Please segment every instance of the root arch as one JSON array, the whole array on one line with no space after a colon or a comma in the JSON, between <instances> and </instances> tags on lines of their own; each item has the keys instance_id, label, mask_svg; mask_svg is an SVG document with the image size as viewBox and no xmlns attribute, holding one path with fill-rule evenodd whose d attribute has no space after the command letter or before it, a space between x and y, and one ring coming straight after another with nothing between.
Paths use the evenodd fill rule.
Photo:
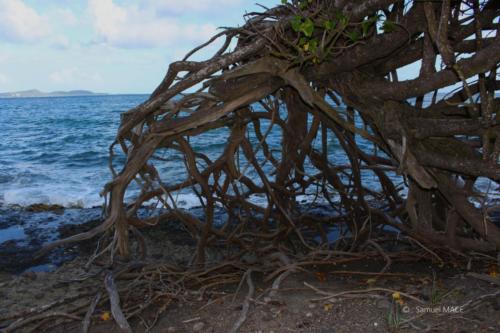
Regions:
<instances>
[{"instance_id":1,"label":"root arch","mask_svg":"<svg viewBox=\"0 0 500 333\"><path fill-rule=\"evenodd\" d=\"M194 262L204 264L206 247L214 244L227 246L229 259L240 258L248 251L258 256L277 251L288 253L317 251L334 245L344 250L354 250L367 243L374 234L390 226L428 246L449 247L457 250L494 251L500 249L500 228L491 220L498 206L493 193L499 179L500 128L496 119L500 103L497 70L500 62L499 7L497 1L452 1L432 2L391 0L363 1L353 7L348 1L293 1L259 13L248 14L246 24L239 28L224 30L208 42L189 53L184 60L171 64L164 79L146 102L123 114L110 162L115 177L105 188L107 219L99 229L71 239L78 240L92 236L106 229L114 229L118 254L129 257L131 227L145 227L167 221L182 222L198 241ZM203 219L178 208L174 197L187 188L196 194L204 211ZM171 153L184 160L185 176L168 178L169 161L161 156ZM189 57L218 39L225 39L214 56L204 61L190 61ZM297 202L305 196L321 202L332 214L315 215ZM197 149L192 142L197 140L221 140L222 151L215 153ZM419 74L415 79L400 81L397 76L410 64L419 64ZM155 202L161 213L138 214L140 207ZM140 184L141 191L132 202L124 200L133 184ZM328 235L335 229L342 236L333 244ZM113 159L122 154L126 162L118 167ZM215 215L221 210L225 220L217 222Z\"/></svg>"}]
</instances>

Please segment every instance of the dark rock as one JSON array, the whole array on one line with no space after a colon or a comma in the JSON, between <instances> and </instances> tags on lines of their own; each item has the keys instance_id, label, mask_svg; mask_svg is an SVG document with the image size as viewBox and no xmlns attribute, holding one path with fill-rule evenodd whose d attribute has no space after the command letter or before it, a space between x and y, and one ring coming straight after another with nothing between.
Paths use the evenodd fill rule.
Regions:
<instances>
[{"instance_id":1,"label":"dark rock","mask_svg":"<svg viewBox=\"0 0 500 333\"><path fill-rule=\"evenodd\" d=\"M33 212L39 212L58 211L63 211L65 208L62 206L58 205L38 204L34 204L27 207L26 206L26 211Z\"/></svg>"}]
</instances>

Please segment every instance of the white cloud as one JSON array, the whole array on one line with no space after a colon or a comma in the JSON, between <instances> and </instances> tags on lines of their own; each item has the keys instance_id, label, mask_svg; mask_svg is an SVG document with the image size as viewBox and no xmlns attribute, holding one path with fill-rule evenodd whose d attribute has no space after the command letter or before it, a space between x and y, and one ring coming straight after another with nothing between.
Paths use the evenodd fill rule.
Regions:
<instances>
[{"instance_id":1,"label":"white cloud","mask_svg":"<svg viewBox=\"0 0 500 333\"><path fill-rule=\"evenodd\" d=\"M211 24L202 24L204 25L186 23L176 18L163 16L159 14L159 7L146 5L141 7L132 5L126 6L117 5L111 0L89 0L89 10L93 19L94 27L104 41L111 45L125 48L167 46L176 46L181 42L187 42L191 43L205 40L210 36L214 34L216 30L215 26ZM219 1L228 1L226 0L216 0ZM183 0L178 2L182 4Z\"/></svg>"},{"instance_id":2,"label":"white cloud","mask_svg":"<svg viewBox=\"0 0 500 333\"><path fill-rule=\"evenodd\" d=\"M65 26L75 26L79 23L79 19L75 16L74 12L69 9L60 8L53 10L50 14L51 18L56 21Z\"/></svg>"},{"instance_id":3,"label":"white cloud","mask_svg":"<svg viewBox=\"0 0 500 333\"><path fill-rule=\"evenodd\" d=\"M241 8L242 0L181 0L183 1L175 0L147 0L145 5L154 8L159 14L166 15L173 15L193 13L211 13L220 12L221 8L228 9L228 7L237 7Z\"/></svg>"},{"instance_id":4,"label":"white cloud","mask_svg":"<svg viewBox=\"0 0 500 333\"><path fill-rule=\"evenodd\" d=\"M54 38L51 44L52 47L58 50L66 50L70 48L71 46L71 44L68 38L62 35L61 35L54 37Z\"/></svg>"},{"instance_id":5,"label":"white cloud","mask_svg":"<svg viewBox=\"0 0 500 333\"><path fill-rule=\"evenodd\" d=\"M84 84L92 83L102 81L101 77L98 73L94 72L87 72L80 69L76 67L72 67L70 68L64 68L60 70L54 72L49 75L49 79L54 83L59 84L71 85L74 84L78 85L83 83Z\"/></svg>"},{"instance_id":6,"label":"white cloud","mask_svg":"<svg viewBox=\"0 0 500 333\"><path fill-rule=\"evenodd\" d=\"M0 39L4 39L13 42L30 42L35 41L48 35L51 29L48 21L41 16L32 8L28 6L21 0L0 0Z\"/></svg>"}]
</instances>

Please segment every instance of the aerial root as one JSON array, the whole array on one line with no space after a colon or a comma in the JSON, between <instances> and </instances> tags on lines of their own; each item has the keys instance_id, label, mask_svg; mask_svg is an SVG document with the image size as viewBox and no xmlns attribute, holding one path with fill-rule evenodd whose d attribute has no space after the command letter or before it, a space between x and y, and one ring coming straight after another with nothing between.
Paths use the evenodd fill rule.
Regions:
<instances>
[{"instance_id":1,"label":"aerial root","mask_svg":"<svg viewBox=\"0 0 500 333\"><path fill-rule=\"evenodd\" d=\"M500 12L496 1L480 1L478 8L467 2L423 3L419 1L366 1L353 7L349 2L314 0L302 5L295 1L249 16L246 24L236 29L226 29L170 67L164 79L147 101L123 114L116 140L110 148L110 166L114 179L104 188L106 220L94 230L51 244L43 251L110 232L114 240L104 244L91 261L109 252L110 264L148 257L140 229L168 223L182 225L197 242L190 271L174 273L210 286L238 281L250 267L256 272L266 272L277 285L290 274L308 266L355 261L368 256L383 258L386 264L378 274L389 273L396 252L413 244L410 256L431 258L444 265L448 253L495 252L500 248L500 229L493 219L500 207L495 191L500 179L500 128L495 120L498 107L500 48L497 22ZM196 275L198 271L218 267L221 262L237 272L220 280ZM189 61L192 55L220 38L225 38L215 55L204 61ZM179 208L178 196L188 192L194 194L202 213L196 214ZM400 82L397 71L412 63L422 63L417 78ZM138 185L140 192L130 202L125 199ZM213 249L220 255L216 264L207 255ZM288 263L272 256L273 252L288 257ZM138 244L139 256L131 250L131 244ZM383 241L396 234L397 242ZM442 96L441 92L455 88L453 92ZM350 253L337 258L333 253ZM153 274L147 277L149 281L159 277ZM183 168L171 161L183 162Z\"/></svg>"}]
</instances>

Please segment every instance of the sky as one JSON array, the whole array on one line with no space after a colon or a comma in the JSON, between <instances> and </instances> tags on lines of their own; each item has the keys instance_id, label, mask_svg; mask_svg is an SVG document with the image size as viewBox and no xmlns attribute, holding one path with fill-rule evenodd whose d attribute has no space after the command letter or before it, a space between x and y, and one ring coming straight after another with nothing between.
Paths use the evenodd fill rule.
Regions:
<instances>
[{"instance_id":1,"label":"sky","mask_svg":"<svg viewBox=\"0 0 500 333\"><path fill-rule=\"evenodd\" d=\"M0 0L0 92L36 89L47 91L83 89L109 93L149 93L161 82L170 62L179 60L190 50L208 39L218 31L218 27L244 25L243 13L263 10L254 3L269 7L279 4L280 0L73 0ZM215 50L215 46L201 53L197 57L207 57Z\"/></svg>"}]
</instances>

